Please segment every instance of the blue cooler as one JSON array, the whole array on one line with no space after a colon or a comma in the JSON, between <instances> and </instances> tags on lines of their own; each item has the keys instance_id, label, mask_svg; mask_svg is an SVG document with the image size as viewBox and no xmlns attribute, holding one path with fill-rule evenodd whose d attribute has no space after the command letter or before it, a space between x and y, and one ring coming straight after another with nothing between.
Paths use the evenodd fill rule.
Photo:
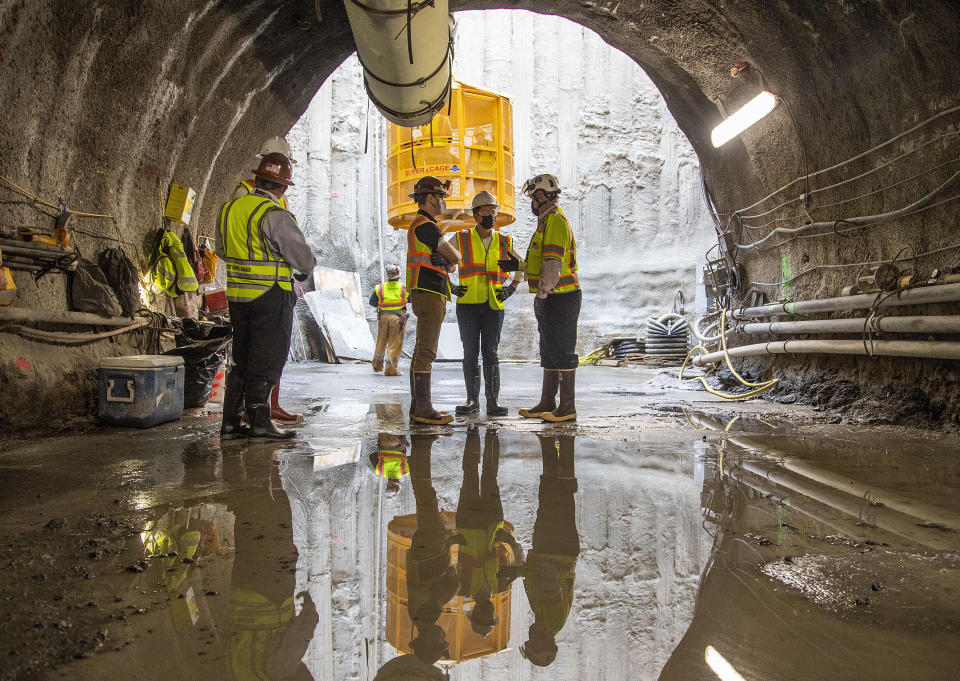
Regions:
<instances>
[{"instance_id":1,"label":"blue cooler","mask_svg":"<svg viewBox=\"0 0 960 681\"><path fill-rule=\"evenodd\" d=\"M108 425L148 428L163 423L179 419L182 415L184 400L184 362L182 357L161 355L137 355L101 359L99 371L99 421Z\"/></svg>"}]
</instances>

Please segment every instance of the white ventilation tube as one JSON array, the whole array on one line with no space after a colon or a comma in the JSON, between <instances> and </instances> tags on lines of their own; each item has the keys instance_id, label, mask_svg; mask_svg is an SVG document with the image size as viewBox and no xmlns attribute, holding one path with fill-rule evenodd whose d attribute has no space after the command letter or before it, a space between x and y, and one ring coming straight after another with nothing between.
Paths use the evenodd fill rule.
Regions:
<instances>
[{"instance_id":1,"label":"white ventilation tube","mask_svg":"<svg viewBox=\"0 0 960 681\"><path fill-rule=\"evenodd\" d=\"M454 22L449 13L447 0L425 0L419 3L408 0L344 0L348 18L357 47L357 55L363 68L365 86L370 100L389 121L401 126L412 127L428 124L447 101L452 83L452 51Z\"/></svg>"}]
</instances>

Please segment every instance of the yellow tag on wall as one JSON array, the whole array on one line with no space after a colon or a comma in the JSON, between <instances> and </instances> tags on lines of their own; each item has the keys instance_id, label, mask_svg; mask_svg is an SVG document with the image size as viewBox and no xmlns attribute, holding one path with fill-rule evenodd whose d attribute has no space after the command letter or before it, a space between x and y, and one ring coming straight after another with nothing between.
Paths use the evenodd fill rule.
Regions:
<instances>
[{"instance_id":1,"label":"yellow tag on wall","mask_svg":"<svg viewBox=\"0 0 960 681\"><path fill-rule=\"evenodd\" d=\"M180 184L172 183L164 212L164 216L173 221L189 225L196 194L192 188Z\"/></svg>"},{"instance_id":2,"label":"yellow tag on wall","mask_svg":"<svg viewBox=\"0 0 960 681\"><path fill-rule=\"evenodd\" d=\"M7 267L0 267L0 306L8 306L15 300L17 293L17 289L10 271Z\"/></svg>"}]
</instances>

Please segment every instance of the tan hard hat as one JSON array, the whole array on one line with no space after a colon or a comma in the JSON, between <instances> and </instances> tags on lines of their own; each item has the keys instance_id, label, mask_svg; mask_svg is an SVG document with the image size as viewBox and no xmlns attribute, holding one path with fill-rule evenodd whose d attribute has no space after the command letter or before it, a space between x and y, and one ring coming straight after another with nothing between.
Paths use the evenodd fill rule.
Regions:
<instances>
[{"instance_id":1,"label":"tan hard hat","mask_svg":"<svg viewBox=\"0 0 960 681\"><path fill-rule=\"evenodd\" d=\"M524 195L531 196L536 190L540 189L549 194L560 194L561 190L557 178L551 174L543 173L530 179L525 182L521 190Z\"/></svg>"},{"instance_id":2,"label":"tan hard hat","mask_svg":"<svg viewBox=\"0 0 960 681\"><path fill-rule=\"evenodd\" d=\"M291 146L284 137L274 136L264 141L260 151L257 155L258 160L263 157L272 153L280 153L287 157L291 163L296 164L297 162L293 157Z\"/></svg>"},{"instance_id":3,"label":"tan hard hat","mask_svg":"<svg viewBox=\"0 0 960 681\"><path fill-rule=\"evenodd\" d=\"M390 263L385 266L385 273L388 279L394 279L399 277L401 271L398 263Z\"/></svg>"},{"instance_id":4,"label":"tan hard hat","mask_svg":"<svg viewBox=\"0 0 960 681\"><path fill-rule=\"evenodd\" d=\"M266 154L261 160L258 168L253 170L254 175L263 179L289 186L294 186L292 179L292 166L288 157L280 153L274 153Z\"/></svg>"},{"instance_id":5,"label":"tan hard hat","mask_svg":"<svg viewBox=\"0 0 960 681\"><path fill-rule=\"evenodd\" d=\"M493 194L485 190L477 192L472 201L471 207L473 211L484 206L492 206L495 208L499 208L496 198Z\"/></svg>"}]
</instances>

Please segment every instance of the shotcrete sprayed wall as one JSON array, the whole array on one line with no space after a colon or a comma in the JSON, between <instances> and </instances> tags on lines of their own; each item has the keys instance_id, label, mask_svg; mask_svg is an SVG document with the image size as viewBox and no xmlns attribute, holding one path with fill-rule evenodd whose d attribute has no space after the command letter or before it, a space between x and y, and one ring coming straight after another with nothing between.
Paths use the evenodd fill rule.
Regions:
<instances>
[{"instance_id":1,"label":"shotcrete sprayed wall","mask_svg":"<svg viewBox=\"0 0 960 681\"><path fill-rule=\"evenodd\" d=\"M679 289L692 301L696 264L715 239L701 196L698 164L694 152L672 118L656 88L632 59L603 42L594 32L564 19L521 11L458 12L454 75L460 81L510 96L514 112L515 171L518 189L524 179L542 171L557 174L563 188L561 204L574 224L584 295L580 337L580 350L594 349L606 333L636 333L646 316L668 312ZM327 81L288 137L299 160L296 187L289 192L298 217L322 264L360 272L366 297L380 280L376 213L382 117L367 105L358 61L352 56ZM519 295L509 301L500 352L503 357L536 358L537 349L531 297ZM525 198L517 193L518 220L507 228L523 251L536 225ZM384 258L404 264L406 232L394 230L386 223L384 207ZM455 321L451 305L447 321Z\"/></svg>"}]
</instances>

